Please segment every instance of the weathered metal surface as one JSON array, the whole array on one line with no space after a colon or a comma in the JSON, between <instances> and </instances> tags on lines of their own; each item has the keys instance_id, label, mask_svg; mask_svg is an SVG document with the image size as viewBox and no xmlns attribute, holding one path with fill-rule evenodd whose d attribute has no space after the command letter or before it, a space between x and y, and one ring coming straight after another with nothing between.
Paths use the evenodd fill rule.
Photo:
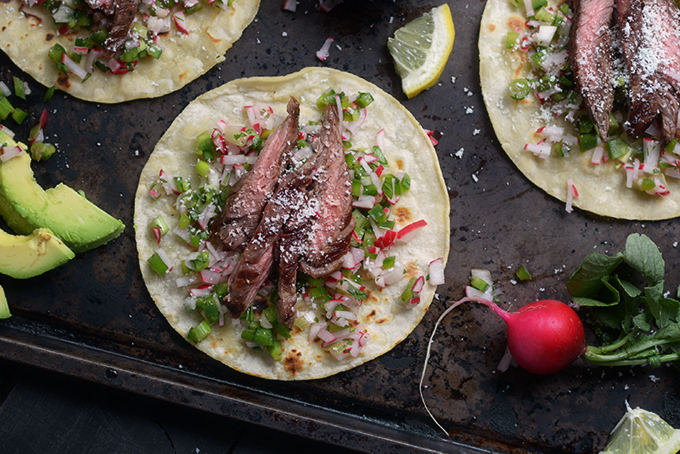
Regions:
<instances>
[{"instance_id":1,"label":"weathered metal surface","mask_svg":"<svg viewBox=\"0 0 680 454\"><path fill-rule=\"evenodd\" d=\"M603 449L608 433L625 411L625 401L658 413L670 423L680 428L679 374L672 368L603 369L577 364L554 376L536 377L515 368L501 374L494 370L505 350L504 325L483 308L469 306L451 314L442 325L432 345L433 355L425 377L425 397L436 418L452 433L447 438L427 416L417 392L428 339L435 321L447 304L461 297L471 268L490 268L505 298L519 306L539 298L568 299L564 281L586 254L595 251L617 253L631 232L645 233L658 243L666 259L667 283L679 283L680 261L675 245L680 237L676 221L639 223L605 219L579 211L567 215L562 204L529 183L503 154L486 115L479 87L477 39L484 2L450 2L456 28L455 48L438 85L409 101L404 97L385 44L395 29L437 4L423 1L346 1L328 13L316 12L314 1L301 0L295 13L281 11L280 2L264 0L256 20L227 54L227 60L181 90L160 99L130 101L119 105L96 105L58 94L45 106L50 112L46 134L59 150L48 162L34 165L37 180L47 188L64 181L127 224L123 236L40 277L21 282L0 276L14 316L0 324L0 356L151 396L371 452L511 452L582 453ZM177 114L195 97L233 78L258 75L283 75L308 66L328 66L360 75L394 95L441 141L437 148L451 198L451 252L446 272L447 281L423 322L408 338L388 354L358 368L326 379L301 383L264 381L237 373L198 352L171 330L148 296L138 269L132 223L134 193L141 169L156 143ZM8 81L13 74L28 80L38 100L45 91L4 57L0 57L0 79ZM512 285L515 269L524 262L534 274L530 282ZM314 55L327 37L335 37L328 61L321 63ZM39 101L30 110L39 116Z\"/></svg>"}]
</instances>

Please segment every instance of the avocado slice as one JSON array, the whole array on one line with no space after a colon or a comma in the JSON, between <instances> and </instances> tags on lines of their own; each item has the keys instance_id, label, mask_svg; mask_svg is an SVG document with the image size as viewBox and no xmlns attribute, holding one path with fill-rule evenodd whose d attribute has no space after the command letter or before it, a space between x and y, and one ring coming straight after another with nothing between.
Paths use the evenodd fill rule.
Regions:
<instances>
[{"instance_id":1,"label":"avocado slice","mask_svg":"<svg viewBox=\"0 0 680 454\"><path fill-rule=\"evenodd\" d=\"M72 259L75 255L67 246L48 229L41 228L36 230L27 236L11 235L0 228L0 273L5 274L17 279L25 279L36 276L52 269Z\"/></svg>"},{"instance_id":2,"label":"avocado slice","mask_svg":"<svg viewBox=\"0 0 680 454\"><path fill-rule=\"evenodd\" d=\"M9 318L11 315L3 288L0 285L0 319L2 319Z\"/></svg>"},{"instance_id":3,"label":"avocado slice","mask_svg":"<svg viewBox=\"0 0 680 454\"><path fill-rule=\"evenodd\" d=\"M73 251L79 253L95 248L119 236L125 228L124 224L99 208L77 192L62 183L53 188L45 190L36 182L30 165L32 160L28 154L24 153L0 164L0 214L16 233L27 235L39 228L48 228Z\"/></svg>"}]
</instances>

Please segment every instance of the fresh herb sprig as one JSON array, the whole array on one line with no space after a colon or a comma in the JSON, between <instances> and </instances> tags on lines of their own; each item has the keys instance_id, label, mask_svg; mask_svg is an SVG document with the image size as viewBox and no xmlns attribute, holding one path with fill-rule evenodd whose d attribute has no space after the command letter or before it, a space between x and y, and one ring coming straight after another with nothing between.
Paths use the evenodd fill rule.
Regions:
<instances>
[{"instance_id":1,"label":"fresh herb sprig","mask_svg":"<svg viewBox=\"0 0 680 454\"><path fill-rule=\"evenodd\" d=\"M664 285L665 263L658 248L651 239L644 235L632 234L627 239L625 251L612 257L597 253L588 255L567 281L567 288L575 303L584 306L595 307L601 338L606 345L599 347L589 346L583 358L592 363L603 365L649 365L657 367L664 362L675 362L676 366L680 365L680 326L679 319L680 310L680 287L676 292L675 299L664 296ZM607 334L611 340L607 345Z\"/></svg>"}]
</instances>

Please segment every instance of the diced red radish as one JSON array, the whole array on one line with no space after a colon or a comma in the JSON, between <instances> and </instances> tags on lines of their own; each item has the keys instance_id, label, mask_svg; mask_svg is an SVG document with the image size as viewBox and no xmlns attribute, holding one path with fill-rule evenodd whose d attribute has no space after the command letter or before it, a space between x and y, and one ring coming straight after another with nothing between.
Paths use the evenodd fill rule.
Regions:
<instances>
[{"instance_id":1,"label":"diced red radish","mask_svg":"<svg viewBox=\"0 0 680 454\"><path fill-rule=\"evenodd\" d=\"M81 79L85 79L88 75L87 71L70 58L66 53L62 53L62 62L70 71Z\"/></svg>"},{"instance_id":2,"label":"diced red radish","mask_svg":"<svg viewBox=\"0 0 680 454\"><path fill-rule=\"evenodd\" d=\"M162 233L160 228L158 227L152 227L152 233L154 237L157 242L159 245L162 237Z\"/></svg>"},{"instance_id":3,"label":"diced red radish","mask_svg":"<svg viewBox=\"0 0 680 454\"><path fill-rule=\"evenodd\" d=\"M176 27L180 32L185 34L189 34L189 30L186 24L186 15L184 11L178 11L173 14L173 19Z\"/></svg>"},{"instance_id":4,"label":"diced red radish","mask_svg":"<svg viewBox=\"0 0 680 454\"><path fill-rule=\"evenodd\" d=\"M200 271L200 277L202 282L210 284L217 284L226 281L222 274L214 271L208 268L207 268Z\"/></svg>"},{"instance_id":5,"label":"diced red radish","mask_svg":"<svg viewBox=\"0 0 680 454\"><path fill-rule=\"evenodd\" d=\"M600 165L601 162L603 157L604 151L604 147L602 146L598 146L593 149L593 154L591 160L591 164L596 165Z\"/></svg>"},{"instance_id":6,"label":"diced red radish","mask_svg":"<svg viewBox=\"0 0 680 454\"><path fill-rule=\"evenodd\" d=\"M424 276L420 275L416 280L412 288L412 292L419 295L424 287L425 280Z\"/></svg>"},{"instance_id":7,"label":"diced red radish","mask_svg":"<svg viewBox=\"0 0 680 454\"><path fill-rule=\"evenodd\" d=\"M429 277L428 282L433 286L445 284L444 269L444 265L443 258L438 258L430 262L428 271Z\"/></svg>"},{"instance_id":8,"label":"diced red radish","mask_svg":"<svg viewBox=\"0 0 680 454\"><path fill-rule=\"evenodd\" d=\"M1 148L0 161L5 162L24 153L23 149L17 145L13 146L6 146Z\"/></svg>"},{"instance_id":9,"label":"diced red radish","mask_svg":"<svg viewBox=\"0 0 680 454\"><path fill-rule=\"evenodd\" d=\"M316 53L317 58L319 58L319 60L324 61L328 58L329 54L330 47L334 40L333 36L326 39L326 40L322 46ZM342 118L342 110L340 113L340 117Z\"/></svg>"},{"instance_id":10,"label":"diced red radish","mask_svg":"<svg viewBox=\"0 0 680 454\"><path fill-rule=\"evenodd\" d=\"M213 290L213 286L208 284L202 284L195 288L190 289L189 293L193 296L198 297L202 297L209 296L211 295Z\"/></svg>"},{"instance_id":11,"label":"diced red radish","mask_svg":"<svg viewBox=\"0 0 680 454\"><path fill-rule=\"evenodd\" d=\"M374 196L364 195L360 195L357 201L352 201L352 206L355 208L359 208L370 209L374 207L376 203L376 199Z\"/></svg>"},{"instance_id":12,"label":"diced red radish","mask_svg":"<svg viewBox=\"0 0 680 454\"><path fill-rule=\"evenodd\" d=\"M660 145L658 141L650 138L644 137L643 140L644 162L645 171L648 173L652 173L657 168L660 155Z\"/></svg>"},{"instance_id":13,"label":"diced red radish","mask_svg":"<svg viewBox=\"0 0 680 454\"><path fill-rule=\"evenodd\" d=\"M421 219L406 226L399 230L397 234L397 239L400 241L405 243L410 241L421 229L427 226L427 222Z\"/></svg>"},{"instance_id":14,"label":"diced red radish","mask_svg":"<svg viewBox=\"0 0 680 454\"><path fill-rule=\"evenodd\" d=\"M539 30L536 36L537 42L540 46L547 47L549 46L557 30L557 26L542 24L544 25L540 25Z\"/></svg>"},{"instance_id":15,"label":"diced red radish","mask_svg":"<svg viewBox=\"0 0 680 454\"><path fill-rule=\"evenodd\" d=\"M567 179L567 197L565 210L570 214L573 210L573 199L578 197L578 192L571 178Z\"/></svg>"}]
</instances>

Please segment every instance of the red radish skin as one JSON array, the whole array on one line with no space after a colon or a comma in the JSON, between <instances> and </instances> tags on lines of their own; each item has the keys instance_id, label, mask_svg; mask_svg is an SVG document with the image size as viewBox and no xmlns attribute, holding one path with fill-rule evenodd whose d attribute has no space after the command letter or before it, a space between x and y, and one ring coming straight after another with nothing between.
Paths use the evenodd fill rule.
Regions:
<instances>
[{"instance_id":1,"label":"red radish skin","mask_svg":"<svg viewBox=\"0 0 680 454\"><path fill-rule=\"evenodd\" d=\"M431 413L425 401L422 390L433 339L439 324L448 313L465 302L479 302L489 307L504 320L507 326L508 349L519 366L532 373L544 375L553 374L567 367L585 352L587 347L583 325L577 314L570 306L555 300L542 300L527 305L514 312L507 312L488 300L476 297L465 297L448 307L437 320L428 344L424 367L420 379L419 390L421 398L427 412L441 429L448 434Z\"/></svg>"},{"instance_id":2,"label":"red radish skin","mask_svg":"<svg viewBox=\"0 0 680 454\"><path fill-rule=\"evenodd\" d=\"M508 347L513 358L521 367L532 373L544 375L556 373L569 365L585 352L586 347L585 334L582 322L574 310L564 303L554 300L544 300L529 304L512 313L506 312L493 303L487 302L489 306L505 321L508 328Z\"/></svg>"}]
</instances>

